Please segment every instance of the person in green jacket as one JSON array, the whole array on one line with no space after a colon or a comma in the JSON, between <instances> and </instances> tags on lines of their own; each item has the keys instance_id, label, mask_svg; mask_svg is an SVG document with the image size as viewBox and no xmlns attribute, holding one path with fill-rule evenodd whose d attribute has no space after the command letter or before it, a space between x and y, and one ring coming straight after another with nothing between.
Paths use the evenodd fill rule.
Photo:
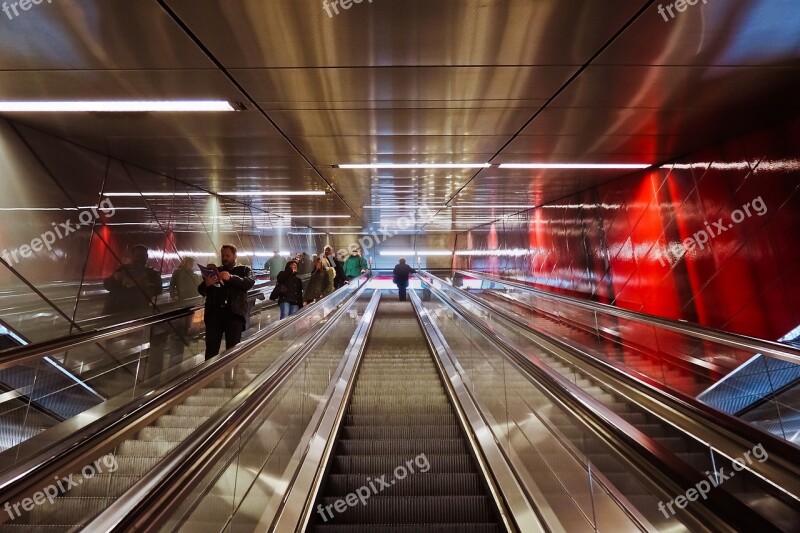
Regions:
<instances>
[{"instance_id":1,"label":"person in green jacket","mask_svg":"<svg viewBox=\"0 0 800 533\"><path fill-rule=\"evenodd\" d=\"M345 261L344 268L344 272L346 280L349 281L360 276L361 274L365 273L368 267L368 263L360 254L358 250L353 250L350 257Z\"/></svg>"},{"instance_id":2,"label":"person in green jacket","mask_svg":"<svg viewBox=\"0 0 800 533\"><path fill-rule=\"evenodd\" d=\"M199 298L197 291L197 287L202 280L200 276L194 272L195 260L193 257L184 257L179 267L175 269L170 280L169 289L170 296L173 301L181 301L193 298Z\"/></svg>"},{"instance_id":3,"label":"person in green jacket","mask_svg":"<svg viewBox=\"0 0 800 533\"><path fill-rule=\"evenodd\" d=\"M267 265L269 270L270 280L273 281L277 280L277 277L280 272L284 271L287 263L287 259L280 256L280 252L278 250L274 250L274 255L267 261Z\"/></svg>"}]
</instances>

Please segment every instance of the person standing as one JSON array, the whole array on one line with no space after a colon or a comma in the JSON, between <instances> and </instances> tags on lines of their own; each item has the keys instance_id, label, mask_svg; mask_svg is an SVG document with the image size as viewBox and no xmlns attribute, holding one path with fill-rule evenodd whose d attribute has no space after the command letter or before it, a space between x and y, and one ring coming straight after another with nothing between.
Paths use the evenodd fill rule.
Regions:
<instances>
[{"instance_id":1,"label":"person standing","mask_svg":"<svg viewBox=\"0 0 800 533\"><path fill-rule=\"evenodd\" d=\"M155 299L162 291L162 285L160 273L148 265L148 248L143 245L135 245L132 250L130 262L120 267L109 277L104 280L104 287L109 293L105 302L104 313L109 314L141 315L150 313Z\"/></svg>"},{"instance_id":2,"label":"person standing","mask_svg":"<svg viewBox=\"0 0 800 533\"><path fill-rule=\"evenodd\" d=\"M198 297L197 287L202 282L202 278L194 270L196 260L191 257L184 257L179 265L174 271L170 279L169 292L172 301L181 304ZM186 345L186 340L192 323L193 315L192 314L176 319L167 324L167 333L169 337L169 366L177 362L182 358Z\"/></svg>"},{"instance_id":3,"label":"person standing","mask_svg":"<svg viewBox=\"0 0 800 533\"><path fill-rule=\"evenodd\" d=\"M393 282L397 285L399 292L399 301L406 301L406 292L409 282L409 276L417 271L409 265L406 264L406 260L404 258L400 258L398 264L394 267L393 274Z\"/></svg>"},{"instance_id":4,"label":"person standing","mask_svg":"<svg viewBox=\"0 0 800 533\"><path fill-rule=\"evenodd\" d=\"M336 290L335 285L335 281L337 274L335 270L331 265L327 258L324 257L320 259L321 264L327 275L327 280L325 286L323 290L322 297L327 296Z\"/></svg>"},{"instance_id":5,"label":"person standing","mask_svg":"<svg viewBox=\"0 0 800 533\"><path fill-rule=\"evenodd\" d=\"M276 281L279 274L281 272L285 269L287 261L284 257L281 256L279 250L273 250L274 255L268 260L267 266L268 265L270 281Z\"/></svg>"},{"instance_id":6,"label":"person standing","mask_svg":"<svg viewBox=\"0 0 800 533\"><path fill-rule=\"evenodd\" d=\"M197 288L203 279L194 270L196 260L192 257L184 257L179 265L174 271L171 277L169 287L169 291L172 301L177 302L182 302L198 296Z\"/></svg>"},{"instance_id":7,"label":"person standing","mask_svg":"<svg viewBox=\"0 0 800 533\"><path fill-rule=\"evenodd\" d=\"M305 251L301 255L300 261L298 265L298 274L303 275L309 274L314 270L314 265L311 260L309 256Z\"/></svg>"},{"instance_id":8,"label":"person standing","mask_svg":"<svg viewBox=\"0 0 800 533\"><path fill-rule=\"evenodd\" d=\"M319 257L316 256L315 266L304 292L303 297L306 304L309 304L321 298L327 288L329 281L329 276Z\"/></svg>"},{"instance_id":9,"label":"person standing","mask_svg":"<svg viewBox=\"0 0 800 533\"><path fill-rule=\"evenodd\" d=\"M221 247L221 260L222 266L218 268L219 276L208 274L198 288L199 294L206 297L204 322L206 326L206 360L218 355L224 335L227 351L240 342L246 323L246 315L248 311L247 294L255 282L250 267L237 263L237 250L234 245L226 244ZM209 269L215 266L209 264Z\"/></svg>"},{"instance_id":10,"label":"person standing","mask_svg":"<svg viewBox=\"0 0 800 533\"><path fill-rule=\"evenodd\" d=\"M298 312L303 305L303 291L302 282L297 275L298 267L297 261L292 260L287 263L284 271L279 274L276 282L276 286L270 298L272 300L278 299L281 320Z\"/></svg>"},{"instance_id":11,"label":"person standing","mask_svg":"<svg viewBox=\"0 0 800 533\"><path fill-rule=\"evenodd\" d=\"M344 284L345 278L342 264L335 255L331 246L325 246L323 254L324 258L334 270L335 274L334 279L334 290L341 288Z\"/></svg>"},{"instance_id":12,"label":"person standing","mask_svg":"<svg viewBox=\"0 0 800 533\"><path fill-rule=\"evenodd\" d=\"M360 255L358 250L353 250L350 257L345 262L343 268L346 280L349 281L365 273L368 267L367 261L362 257Z\"/></svg>"}]
</instances>

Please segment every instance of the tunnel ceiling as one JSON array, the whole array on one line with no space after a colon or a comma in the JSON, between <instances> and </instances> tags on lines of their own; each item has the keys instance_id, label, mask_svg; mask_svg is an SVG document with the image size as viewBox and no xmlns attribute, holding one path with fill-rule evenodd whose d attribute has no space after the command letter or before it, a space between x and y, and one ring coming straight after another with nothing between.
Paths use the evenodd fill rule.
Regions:
<instances>
[{"instance_id":1,"label":"tunnel ceiling","mask_svg":"<svg viewBox=\"0 0 800 533\"><path fill-rule=\"evenodd\" d=\"M13 18L0 12L0 100L217 99L243 103L246 110L233 113L97 114L39 113L7 114L8 118L210 191L327 191L326 196L238 198L257 208L298 217L298 223L345 232L391 224L411 209L427 205L426 217L411 232L459 232L529 206L539 205L627 174L630 170L526 170L497 168L501 163L664 163L692 151L797 114L800 47L800 13L794 0L706 0L661 14L658 3L635 0L372 0L324 6L322 0L57 0L44 1ZM339 169L336 165L351 163L492 163L483 169ZM324 213L339 218L301 218Z\"/></svg>"}]
</instances>

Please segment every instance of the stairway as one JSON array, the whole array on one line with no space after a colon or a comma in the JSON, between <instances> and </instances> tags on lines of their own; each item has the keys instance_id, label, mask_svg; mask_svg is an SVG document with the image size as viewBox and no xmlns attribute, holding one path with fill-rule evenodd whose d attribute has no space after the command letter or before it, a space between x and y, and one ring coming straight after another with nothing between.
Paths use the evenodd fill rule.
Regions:
<instances>
[{"instance_id":1,"label":"stairway","mask_svg":"<svg viewBox=\"0 0 800 533\"><path fill-rule=\"evenodd\" d=\"M624 345L617 340L606 337L599 338L594 333L544 313L532 310L529 306L500 291L485 291L474 295L483 300L485 304L517 317L536 330L579 348L601 359L620 364L640 374L647 376L683 393L693 397L714 383L711 377L691 372L644 348L631 343Z\"/></svg>"},{"instance_id":2,"label":"stairway","mask_svg":"<svg viewBox=\"0 0 800 533\"><path fill-rule=\"evenodd\" d=\"M551 368L643 433L665 447L690 466L700 472L723 469L728 473L733 470L731 461L718 454L714 454L713 463L709 448L637 404L627 399L603 382L588 365L569 362L545 350L522 345L523 354L533 354ZM574 419L563 414L551 405L544 414L562 435L566 436L607 479L624 494L630 502L654 523L658 525L659 515L651 512L654 508L652 498L617 460L613 458L605 446L583 439L584 430L575 431L577 424ZM725 490L789 531L790 525L800 518L800 512L768 495L774 490L754 475L740 475L724 483ZM479 369L481 363L481 348L476 349L466 329L467 325L456 316L443 308L433 313L448 342L467 371ZM524 392L529 385L526 378L519 377L506 383L507 391L518 391L518 401L526 403ZM493 326L509 339L521 333L512 326L506 326L495 320Z\"/></svg>"},{"instance_id":3,"label":"stairway","mask_svg":"<svg viewBox=\"0 0 800 533\"><path fill-rule=\"evenodd\" d=\"M35 506L30 512L23 512L18 518L0 525L0 532L39 531L70 531L80 528L112 503L198 427L207 420L266 368L294 342L294 335L290 330L264 342L248 357L235 366L229 377L220 377L182 402L141 430L133 437L120 443L113 452L117 468L103 466L98 474L84 480L79 473L72 478L80 483L50 503Z\"/></svg>"},{"instance_id":4,"label":"stairway","mask_svg":"<svg viewBox=\"0 0 800 533\"><path fill-rule=\"evenodd\" d=\"M309 532L495 532L503 530L497 511L467 445L467 441L447 397L410 302L381 300L364 357L331 461L327 479L316 502ZM364 487L371 492L364 506L359 501L340 512L336 508L337 502ZM402 479L395 476L399 467L415 470ZM390 486L385 488L376 479L381 479Z\"/></svg>"}]
</instances>

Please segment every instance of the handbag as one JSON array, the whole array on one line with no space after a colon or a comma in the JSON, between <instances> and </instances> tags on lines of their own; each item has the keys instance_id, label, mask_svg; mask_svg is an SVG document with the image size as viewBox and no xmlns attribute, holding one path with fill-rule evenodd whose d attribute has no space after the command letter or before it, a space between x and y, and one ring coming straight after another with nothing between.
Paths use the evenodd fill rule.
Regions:
<instances>
[{"instance_id":1,"label":"handbag","mask_svg":"<svg viewBox=\"0 0 800 533\"><path fill-rule=\"evenodd\" d=\"M281 298L287 296L288 292L287 288L284 283L278 283L274 288L272 292L269 297L270 300L273 301L279 300Z\"/></svg>"}]
</instances>

